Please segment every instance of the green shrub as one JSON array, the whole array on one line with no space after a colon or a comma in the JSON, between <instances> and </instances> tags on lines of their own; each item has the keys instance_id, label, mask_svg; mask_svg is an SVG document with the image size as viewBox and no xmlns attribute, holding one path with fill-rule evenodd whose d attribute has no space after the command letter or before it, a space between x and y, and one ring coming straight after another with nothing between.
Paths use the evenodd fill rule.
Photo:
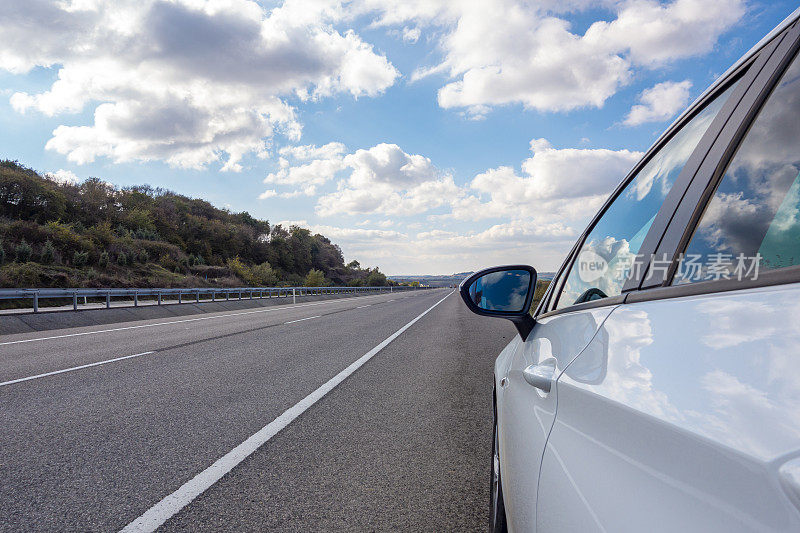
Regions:
<instances>
[{"instance_id":1,"label":"green shrub","mask_svg":"<svg viewBox=\"0 0 800 533\"><path fill-rule=\"evenodd\" d=\"M118 224L115 228L114 231L118 236L122 238L129 237L130 233L128 229L123 226L122 224Z\"/></svg>"},{"instance_id":2,"label":"green shrub","mask_svg":"<svg viewBox=\"0 0 800 533\"><path fill-rule=\"evenodd\" d=\"M153 241L159 240L159 236L158 233L151 229L145 228L138 228L133 235L137 239Z\"/></svg>"},{"instance_id":3,"label":"green shrub","mask_svg":"<svg viewBox=\"0 0 800 533\"><path fill-rule=\"evenodd\" d=\"M46 286L53 286L54 284L48 282L43 275L43 267L37 263L31 262L21 264L13 263L4 267L0 273L0 282L3 286L7 287L28 288Z\"/></svg>"},{"instance_id":4,"label":"green shrub","mask_svg":"<svg viewBox=\"0 0 800 533\"><path fill-rule=\"evenodd\" d=\"M366 280L365 285L371 287L380 286L384 286L388 285L388 282L386 276L380 272L376 267L370 273Z\"/></svg>"},{"instance_id":5,"label":"green shrub","mask_svg":"<svg viewBox=\"0 0 800 533\"><path fill-rule=\"evenodd\" d=\"M84 251L76 251L73 255L73 266L78 267L84 266L88 263L89 257L89 253Z\"/></svg>"},{"instance_id":6,"label":"green shrub","mask_svg":"<svg viewBox=\"0 0 800 533\"><path fill-rule=\"evenodd\" d=\"M149 253L145 250L143 250L138 253L137 258L139 262L143 263L147 263L149 260Z\"/></svg>"},{"instance_id":7,"label":"green shrub","mask_svg":"<svg viewBox=\"0 0 800 533\"><path fill-rule=\"evenodd\" d=\"M107 268L107 267L109 263L110 257L107 251L103 251L100 255L98 261L98 265L102 268Z\"/></svg>"},{"instance_id":8,"label":"green shrub","mask_svg":"<svg viewBox=\"0 0 800 533\"><path fill-rule=\"evenodd\" d=\"M188 260L189 266L194 266L203 265L206 263L205 262L202 256L198 255L191 254L188 256Z\"/></svg>"},{"instance_id":9,"label":"green shrub","mask_svg":"<svg viewBox=\"0 0 800 533\"><path fill-rule=\"evenodd\" d=\"M305 278L304 282L304 286L309 287L318 287L327 285L324 274L321 270L311 269Z\"/></svg>"},{"instance_id":10,"label":"green shrub","mask_svg":"<svg viewBox=\"0 0 800 533\"><path fill-rule=\"evenodd\" d=\"M0 265L4 263L5 259L5 251L3 247L3 243L1 239L0 241Z\"/></svg>"},{"instance_id":11,"label":"green shrub","mask_svg":"<svg viewBox=\"0 0 800 533\"><path fill-rule=\"evenodd\" d=\"M246 283L249 283L249 281L252 277L252 273L249 267L242 262L238 256L228 260L227 265L233 275L237 277Z\"/></svg>"},{"instance_id":12,"label":"green shrub","mask_svg":"<svg viewBox=\"0 0 800 533\"><path fill-rule=\"evenodd\" d=\"M62 223L58 221L49 221L43 228L48 240L52 240L64 256L68 257L67 253L81 248L82 244L87 241L75 231L72 225Z\"/></svg>"},{"instance_id":13,"label":"green shrub","mask_svg":"<svg viewBox=\"0 0 800 533\"><path fill-rule=\"evenodd\" d=\"M118 238L112 227L111 223L107 221L103 221L88 228L87 232L83 236L83 241L90 240L94 243L99 245L104 248L116 242Z\"/></svg>"},{"instance_id":14,"label":"green shrub","mask_svg":"<svg viewBox=\"0 0 800 533\"><path fill-rule=\"evenodd\" d=\"M127 265L128 261L128 258L126 253L124 252L120 252L117 256L117 261L118 265L123 266Z\"/></svg>"},{"instance_id":15,"label":"green shrub","mask_svg":"<svg viewBox=\"0 0 800 533\"><path fill-rule=\"evenodd\" d=\"M44 245L41 252L40 257L40 263L48 265L53 263L55 259L55 249L51 241L47 240Z\"/></svg>"},{"instance_id":16,"label":"green shrub","mask_svg":"<svg viewBox=\"0 0 800 533\"><path fill-rule=\"evenodd\" d=\"M185 257L178 261L174 259L168 254L161 254L158 260L158 264L166 270L173 272L185 272L188 263Z\"/></svg>"},{"instance_id":17,"label":"green shrub","mask_svg":"<svg viewBox=\"0 0 800 533\"><path fill-rule=\"evenodd\" d=\"M253 285L265 287L271 287L276 285L278 281L278 276L267 261L258 265L253 266L250 270L251 275L251 279L247 281Z\"/></svg>"},{"instance_id":18,"label":"green shrub","mask_svg":"<svg viewBox=\"0 0 800 533\"><path fill-rule=\"evenodd\" d=\"M15 251L16 257L17 262L22 263L28 262L31 258L32 250L31 246L23 239L16 247Z\"/></svg>"}]
</instances>

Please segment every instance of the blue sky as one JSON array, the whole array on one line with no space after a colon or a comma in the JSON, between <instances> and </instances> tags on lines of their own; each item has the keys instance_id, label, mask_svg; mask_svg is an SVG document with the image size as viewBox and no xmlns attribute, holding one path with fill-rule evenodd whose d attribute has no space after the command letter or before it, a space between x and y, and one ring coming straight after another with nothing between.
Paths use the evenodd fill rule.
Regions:
<instances>
[{"instance_id":1,"label":"blue sky","mask_svg":"<svg viewBox=\"0 0 800 533\"><path fill-rule=\"evenodd\" d=\"M369 0L346 2L320 0L261 4L247 0L151 0L132 2L13 0L0 6L0 28L6 37L0 45L0 155L70 181L95 176L120 186L148 183L276 222L299 223L326 235L342 246L345 256L392 274L450 273L508 262L522 262L553 271L603 199L673 118L747 50L797 7L789 2L710 0L569 2L506 0L471 2Z\"/></svg>"}]
</instances>

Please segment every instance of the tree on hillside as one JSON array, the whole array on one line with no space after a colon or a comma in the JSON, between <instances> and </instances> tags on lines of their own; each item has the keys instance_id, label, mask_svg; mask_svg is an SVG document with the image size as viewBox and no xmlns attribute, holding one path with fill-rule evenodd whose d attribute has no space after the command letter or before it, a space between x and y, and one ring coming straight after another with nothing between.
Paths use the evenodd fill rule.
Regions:
<instances>
[{"instance_id":1,"label":"tree on hillside","mask_svg":"<svg viewBox=\"0 0 800 533\"><path fill-rule=\"evenodd\" d=\"M309 287L318 287L327 286L324 274L321 270L311 269L306 276L304 282L304 286Z\"/></svg>"},{"instance_id":2,"label":"tree on hillside","mask_svg":"<svg viewBox=\"0 0 800 533\"><path fill-rule=\"evenodd\" d=\"M380 272L377 267L370 272L370 273L366 280L366 286L374 287L379 286L388 286L388 281L385 275Z\"/></svg>"},{"instance_id":3,"label":"tree on hillside","mask_svg":"<svg viewBox=\"0 0 800 533\"><path fill-rule=\"evenodd\" d=\"M54 262L55 258L55 249L51 241L47 240L42 248L40 255L40 262L44 264L50 264Z\"/></svg>"}]
</instances>

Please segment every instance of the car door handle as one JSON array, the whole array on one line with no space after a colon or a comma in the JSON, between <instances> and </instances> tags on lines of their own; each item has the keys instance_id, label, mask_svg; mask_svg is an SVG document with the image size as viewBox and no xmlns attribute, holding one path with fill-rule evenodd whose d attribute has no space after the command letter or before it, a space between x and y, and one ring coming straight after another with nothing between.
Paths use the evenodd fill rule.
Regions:
<instances>
[{"instance_id":1,"label":"car door handle","mask_svg":"<svg viewBox=\"0 0 800 533\"><path fill-rule=\"evenodd\" d=\"M523 376L526 382L546 393L550 392L554 380L556 365L556 358L550 357L537 364L530 365L523 370Z\"/></svg>"}]
</instances>

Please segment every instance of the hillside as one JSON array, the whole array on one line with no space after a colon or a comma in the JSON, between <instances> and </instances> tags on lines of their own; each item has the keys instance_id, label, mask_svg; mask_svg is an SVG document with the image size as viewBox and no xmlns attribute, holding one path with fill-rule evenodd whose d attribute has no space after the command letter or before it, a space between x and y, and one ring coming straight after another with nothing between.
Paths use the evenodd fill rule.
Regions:
<instances>
[{"instance_id":1,"label":"hillside","mask_svg":"<svg viewBox=\"0 0 800 533\"><path fill-rule=\"evenodd\" d=\"M246 212L236 213L217 208L206 201L147 186L116 188L94 177L79 184L57 183L14 161L0 161L0 287L155 287L321 285L385 285L389 282L378 269L362 268L355 260L345 266L341 249L324 236L296 226L285 228L253 217Z\"/></svg>"}]
</instances>

